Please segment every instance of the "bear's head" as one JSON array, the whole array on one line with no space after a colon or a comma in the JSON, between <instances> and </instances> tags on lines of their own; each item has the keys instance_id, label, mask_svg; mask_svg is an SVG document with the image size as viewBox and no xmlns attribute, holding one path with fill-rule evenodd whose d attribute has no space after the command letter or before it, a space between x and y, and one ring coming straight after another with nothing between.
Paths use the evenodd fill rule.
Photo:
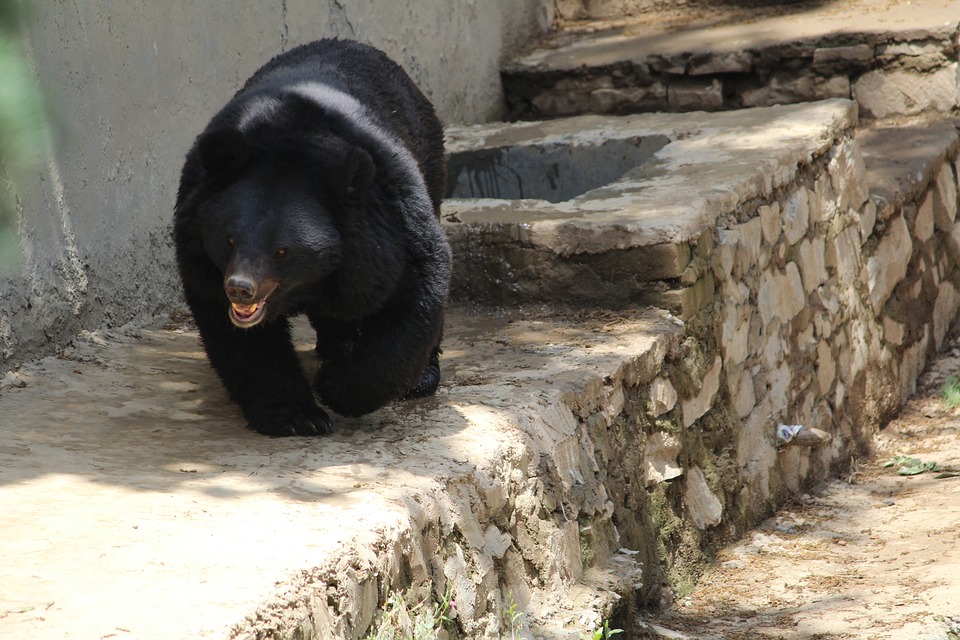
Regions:
<instances>
[{"instance_id":1,"label":"bear's head","mask_svg":"<svg viewBox=\"0 0 960 640\"><path fill-rule=\"evenodd\" d=\"M204 251L222 274L230 321L239 328L250 328L270 319L298 311L304 300L315 296L325 279L337 270L343 256L343 241L338 220L360 205L374 177L374 164L368 152L330 133L228 128L205 132L198 140L197 149L208 187L196 210Z\"/></svg>"}]
</instances>

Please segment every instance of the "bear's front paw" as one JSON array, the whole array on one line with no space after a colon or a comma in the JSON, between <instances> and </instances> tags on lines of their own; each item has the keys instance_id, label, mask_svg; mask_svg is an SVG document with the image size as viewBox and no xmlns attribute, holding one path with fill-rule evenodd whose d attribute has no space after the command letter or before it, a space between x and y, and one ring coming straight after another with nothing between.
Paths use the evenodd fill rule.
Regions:
<instances>
[{"instance_id":1,"label":"bear's front paw","mask_svg":"<svg viewBox=\"0 0 960 640\"><path fill-rule=\"evenodd\" d=\"M296 404L273 404L250 412L249 419L249 427L262 434L273 436L307 436L328 435L332 430L332 423L326 412L314 405Z\"/></svg>"},{"instance_id":2,"label":"bear's front paw","mask_svg":"<svg viewBox=\"0 0 960 640\"><path fill-rule=\"evenodd\" d=\"M440 382L439 349L435 349L432 353L427 366L420 378L414 386L406 391L400 399L404 400L419 398L430 396L435 393Z\"/></svg>"}]
</instances>

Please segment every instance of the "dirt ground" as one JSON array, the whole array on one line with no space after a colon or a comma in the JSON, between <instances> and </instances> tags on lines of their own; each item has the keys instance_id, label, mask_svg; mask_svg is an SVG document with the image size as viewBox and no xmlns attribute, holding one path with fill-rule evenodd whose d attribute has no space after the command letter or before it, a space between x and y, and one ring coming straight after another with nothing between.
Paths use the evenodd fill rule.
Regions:
<instances>
[{"instance_id":1,"label":"dirt ground","mask_svg":"<svg viewBox=\"0 0 960 640\"><path fill-rule=\"evenodd\" d=\"M951 472L960 471L960 408L950 408L940 395L947 375L960 375L960 340L955 335L923 374L916 393L898 417L876 436L871 457L853 461L849 472L781 509L778 514L717 555L715 563L691 593L677 594L670 606L656 616L648 616L631 637L710 639L889 639L960 640L960 477ZM883 466L898 455L918 459L914 471L935 461L938 469L913 475L900 475L901 465Z\"/></svg>"}]
</instances>

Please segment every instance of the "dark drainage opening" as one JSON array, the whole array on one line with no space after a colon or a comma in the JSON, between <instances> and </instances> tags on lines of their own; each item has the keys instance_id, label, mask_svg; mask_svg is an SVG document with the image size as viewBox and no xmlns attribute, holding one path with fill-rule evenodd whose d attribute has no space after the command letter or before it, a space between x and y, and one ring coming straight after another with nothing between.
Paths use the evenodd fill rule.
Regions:
<instances>
[{"instance_id":1,"label":"dark drainage opening","mask_svg":"<svg viewBox=\"0 0 960 640\"><path fill-rule=\"evenodd\" d=\"M665 136L651 136L609 140L591 145L564 143L487 148L454 153L448 157L448 198L540 199L555 203L565 201L620 179L625 173L642 164L671 140Z\"/></svg>"}]
</instances>

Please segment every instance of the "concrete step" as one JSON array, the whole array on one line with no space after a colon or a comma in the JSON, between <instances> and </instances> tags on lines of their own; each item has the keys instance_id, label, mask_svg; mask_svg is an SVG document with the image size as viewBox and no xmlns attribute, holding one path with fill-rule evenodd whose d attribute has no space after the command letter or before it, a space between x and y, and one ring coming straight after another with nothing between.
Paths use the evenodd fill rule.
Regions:
<instances>
[{"instance_id":1,"label":"concrete step","mask_svg":"<svg viewBox=\"0 0 960 640\"><path fill-rule=\"evenodd\" d=\"M712 111L840 98L857 100L861 117L878 118L933 112L948 113L960 104L957 37L960 19L953 3L931 0L901 3L884 0L852 0L841 3L767 3L747 18L741 9L697 11L696 1L671 12L658 3L632 18L602 19L565 24L534 49L503 66L502 75L511 119L534 119L594 113L622 114L656 111Z\"/></svg>"},{"instance_id":2,"label":"concrete step","mask_svg":"<svg viewBox=\"0 0 960 640\"><path fill-rule=\"evenodd\" d=\"M837 100L808 105L795 105L709 114L642 114L620 117L583 116L543 122L495 124L448 130L452 198L444 203L445 222L456 254L453 297L502 305L557 303L620 308L633 304L658 306L687 320L712 303L714 290L711 265L717 230L746 215L741 209L769 199L800 180L803 168L852 136L857 120L854 103ZM555 195L570 190L562 200Z\"/></svg>"}]
</instances>

